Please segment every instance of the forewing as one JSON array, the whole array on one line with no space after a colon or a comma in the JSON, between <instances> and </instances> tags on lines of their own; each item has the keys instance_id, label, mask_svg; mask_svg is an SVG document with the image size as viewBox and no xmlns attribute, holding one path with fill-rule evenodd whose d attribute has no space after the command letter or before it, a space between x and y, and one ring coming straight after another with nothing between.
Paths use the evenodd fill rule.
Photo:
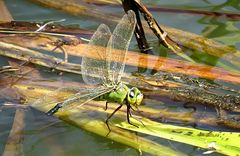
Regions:
<instances>
[{"instance_id":1,"label":"forewing","mask_svg":"<svg viewBox=\"0 0 240 156\"><path fill-rule=\"evenodd\" d=\"M109 75L109 79L116 84L121 81L120 80L125 67L125 61L130 41L132 37L136 24L136 20L135 13L131 10L126 14L125 14L118 24L114 30L112 35L108 43L107 50L107 62L109 62L108 67Z\"/></svg>"},{"instance_id":2,"label":"forewing","mask_svg":"<svg viewBox=\"0 0 240 156\"><path fill-rule=\"evenodd\" d=\"M91 53L91 56L97 57L95 58L97 59L84 57L83 56L81 66L82 76L85 83L90 84L102 84L106 83L107 72L106 71L107 67L106 58L106 49L109 40L111 36L111 33L107 25L103 24L101 24L93 35L88 45L87 52Z\"/></svg>"},{"instance_id":3,"label":"forewing","mask_svg":"<svg viewBox=\"0 0 240 156\"><path fill-rule=\"evenodd\" d=\"M79 90L78 88L72 88L62 87L64 88L60 88L49 93L45 95L33 102L33 104L30 104L35 108L42 108L50 106L50 107L54 107L57 103L61 103L68 99L70 96L75 94L80 91Z\"/></svg>"},{"instance_id":4,"label":"forewing","mask_svg":"<svg viewBox=\"0 0 240 156\"><path fill-rule=\"evenodd\" d=\"M63 110L65 110L71 108L75 106L81 106L86 103L90 101L91 100L96 98L113 90L115 88L111 87L108 87L108 88L104 86L100 86L96 88L87 88L83 90L81 89L79 92L74 95L70 96L67 100L64 101L63 106Z\"/></svg>"},{"instance_id":5,"label":"forewing","mask_svg":"<svg viewBox=\"0 0 240 156\"><path fill-rule=\"evenodd\" d=\"M65 87L58 89L47 94L41 98L35 101L32 105L32 106L36 108L40 107L39 108L47 107L47 105L51 105L51 107L53 107L57 104L61 103L62 107L60 110L67 110L71 108L80 106L91 100L96 98L99 96L109 92L114 88L111 87L107 88L104 86L100 86L96 88L72 88Z\"/></svg>"}]
</instances>

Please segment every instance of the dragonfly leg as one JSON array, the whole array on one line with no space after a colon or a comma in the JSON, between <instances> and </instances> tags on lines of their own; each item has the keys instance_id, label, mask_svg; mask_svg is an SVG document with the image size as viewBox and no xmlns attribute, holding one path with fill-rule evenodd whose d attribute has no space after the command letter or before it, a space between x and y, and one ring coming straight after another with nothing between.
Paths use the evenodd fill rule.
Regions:
<instances>
[{"instance_id":1,"label":"dragonfly leg","mask_svg":"<svg viewBox=\"0 0 240 156\"><path fill-rule=\"evenodd\" d=\"M133 117L131 112L130 111L130 116L139 122L144 126L146 126L144 124L140 119ZM131 109L137 112L137 113L141 115L141 113L140 112L135 110L131 107ZM137 107L137 109L138 109L138 108Z\"/></svg>"},{"instance_id":2,"label":"dragonfly leg","mask_svg":"<svg viewBox=\"0 0 240 156\"><path fill-rule=\"evenodd\" d=\"M110 116L108 116L107 120L105 122L108 128L109 132L107 135L109 134L111 130L108 123L109 119L122 107L122 103L119 107L116 107L118 108L114 110Z\"/></svg>"},{"instance_id":3,"label":"dragonfly leg","mask_svg":"<svg viewBox=\"0 0 240 156\"><path fill-rule=\"evenodd\" d=\"M138 128L138 126L133 124L133 123L130 122L130 120L129 116L133 117L132 116L132 115L130 111L131 107L130 104L127 104L127 120L129 124L134 126Z\"/></svg>"},{"instance_id":4,"label":"dragonfly leg","mask_svg":"<svg viewBox=\"0 0 240 156\"><path fill-rule=\"evenodd\" d=\"M45 113L49 116L51 116L55 113L61 108L62 108L62 103L59 103L56 105L51 109L47 112Z\"/></svg>"},{"instance_id":5,"label":"dragonfly leg","mask_svg":"<svg viewBox=\"0 0 240 156\"><path fill-rule=\"evenodd\" d=\"M132 106L131 108L132 110L138 113L142 112L144 111L138 110L140 109L136 106L134 107L136 108L135 110Z\"/></svg>"},{"instance_id":6,"label":"dragonfly leg","mask_svg":"<svg viewBox=\"0 0 240 156\"><path fill-rule=\"evenodd\" d=\"M107 110L108 106L108 102L106 100L105 112Z\"/></svg>"},{"instance_id":7,"label":"dragonfly leg","mask_svg":"<svg viewBox=\"0 0 240 156\"><path fill-rule=\"evenodd\" d=\"M144 126L145 126L141 120L132 116L132 113L130 111L130 116L139 122ZM130 110L131 109L141 115L142 115L141 112L143 112L139 110L137 106L136 109L138 110L132 109L134 108L130 106Z\"/></svg>"}]
</instances>

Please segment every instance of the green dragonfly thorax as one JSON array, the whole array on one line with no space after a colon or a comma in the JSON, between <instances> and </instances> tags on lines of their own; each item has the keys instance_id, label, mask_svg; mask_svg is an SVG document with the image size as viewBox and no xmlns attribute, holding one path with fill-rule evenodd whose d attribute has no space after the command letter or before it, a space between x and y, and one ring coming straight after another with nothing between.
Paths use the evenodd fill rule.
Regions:
<instances>
[{"instance_id":1,"label":"green dragonfly thorax","mask_svg":"<svg viewBox=\"0 0 240 156\"><path fill-rule=\"evenodd\" d=\"M112 91L108 93L101 96L100 99L103 100L103 99L108 101L109 102L115 102L121 104L123 104L125 102L128 104L136 106L140 105L143 99L143 95L138 88L134 87L130 89L128 86L122 83L118 83L120 84Z\"/></svg>"}]
</instances>

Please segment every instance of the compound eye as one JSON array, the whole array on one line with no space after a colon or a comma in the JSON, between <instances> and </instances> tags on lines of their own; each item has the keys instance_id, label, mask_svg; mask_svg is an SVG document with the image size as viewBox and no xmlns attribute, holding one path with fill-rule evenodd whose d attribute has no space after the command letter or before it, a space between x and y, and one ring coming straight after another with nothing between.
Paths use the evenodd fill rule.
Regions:
<instances>
[{"instance_id":1,"label":"compound eye","mask_svg":"<svg viewBox=\"0 0 240 156\"><path fill-rule=\"evenodd\" d=\"M133 93L135 92L131 90L129 94L130 99L131 98L134 98L135 93Z\"/></svg>"},{"instance_id":2,"label":"compound eye","mask_svg":"<svg viewBox=\"0 0 240 156\"><path fill-rule=\"evenodd\" d=\"M137 99L139 99L143 98L143 94L138 94L137 97Z\"/></svg>"}]
</instances>

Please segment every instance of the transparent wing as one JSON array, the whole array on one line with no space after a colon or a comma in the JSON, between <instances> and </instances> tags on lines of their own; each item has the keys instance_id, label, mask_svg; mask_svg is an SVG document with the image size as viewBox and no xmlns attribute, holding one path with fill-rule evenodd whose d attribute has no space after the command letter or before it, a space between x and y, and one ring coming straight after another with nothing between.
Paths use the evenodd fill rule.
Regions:
<instances>
[{"instance_id":1,"label":"transparent wing","mask_svg":"<svg viewBox=\"0 0 240 156\"><path fill-rule=\"evenodd\" d=\"M50 106L50 107L54 107L57 104L61 103L62 107L60 110L66 110L75 107L80 106L88 102L93 99L97 98L99 96L109 92L114 88L112 87L108 87L108 88L104 86L100 86L96 88L72 88L64 87L51 92L50 93L35 101L31 106L35 107L36 108L42 108L47 107L49 110L49 104Z\"/></svg>"},{"instance_id":2,"label":"transparent wing","mask_svg":"<svg viewBox=\"0 0 240 156\"><path fill-rule=\"evenodd\" d=\"M126 56L131 38L135 29L136 23L136 19L135 14L131 9L127 14L126 13L117 25L113 32L111 37L108 43L107 50L107 59L106 57L108 64L108 72L109 70L108 76L108 80L109 79L116 84L120 82L121 77L125 67L125 62Z\"/></svg>"},{"instance_id":3,"label":"transparent wing","mask_svg":"<svg viewBox=\"0 0 240 156\"><path fill-rule=\"evenodd\" d=\"M107 70L106 56L106 52L105 47L106 47L111 36L111 33L107 25L103 24L101 24L93 35L88 45L88 47L86 50L98 59L96 59L84 57L82 59L81 67L82 75L84 82L88 84L105 84L106 82L107 73L106 68Z\"/></svg>"}]
</instances>

